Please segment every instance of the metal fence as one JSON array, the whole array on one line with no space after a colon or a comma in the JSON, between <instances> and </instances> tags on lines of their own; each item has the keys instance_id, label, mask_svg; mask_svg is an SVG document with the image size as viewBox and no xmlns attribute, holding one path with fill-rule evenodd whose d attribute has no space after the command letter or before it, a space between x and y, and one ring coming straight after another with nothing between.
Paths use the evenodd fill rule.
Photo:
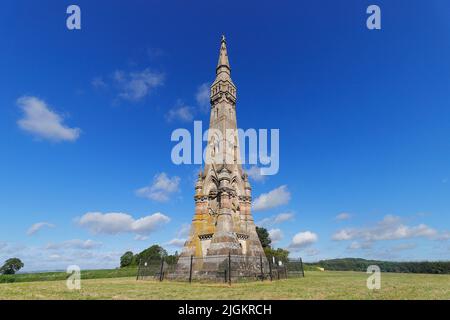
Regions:
<instances>
[{"instance_id":1,"label":"metal fence","mask_svg":"<svg viewBox=\"0 0 450 320\"><path fill-rule=\"evenodd\" d=\"M138 267L137 280L155 279L160 281L167 280L182 281L191 282L196 281L233 283L232 282L275 280L285 279L295 277L304 277L304 272L302 259L292 259L281 261L273 257L258 256L256 257L233 255L228 255L210 256L204 257L184 256L180 257L176 260L164 258L160 260L141 260Z\"/></svg>"}]
</instances>

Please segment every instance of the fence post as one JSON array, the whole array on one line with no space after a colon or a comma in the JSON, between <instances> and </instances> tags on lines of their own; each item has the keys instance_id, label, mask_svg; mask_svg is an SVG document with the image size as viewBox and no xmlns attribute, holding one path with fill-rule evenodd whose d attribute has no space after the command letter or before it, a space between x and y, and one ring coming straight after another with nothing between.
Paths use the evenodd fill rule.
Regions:
<instances>
[{"instance_id":1,"label":"fence post","mask_svg":"<svg viewBox=\"0 0 450 320\"><path fill-rule=\"evenodd\" d=\"M136 281L139 280L140 272L141 264L141 260L140 258L138 266L138 270L136 278Z\"/></svg>"},{"instance_id":2,"label":"fence post","mask_svg":"<svg viewBox=\"0 0 450 320\"><path fill-rule=\"evenodd\" d=\"M264 281L263 264L262 263L262 255L260 255L260 261L261 277L261 281Z\"/></svg>"},{"instance_id":3,"label":"fence post","mask_svg":"<svg viewBox=\"0 0 450 320\"><path fill-rule=\"evenodd\" d=\"M270 277L270 281L274 280L273 279L272 272L272 261L273 260L269 259L269 267Z\"/></svg>"},{"instance_id":4,"label":"fence post","mask_svg":"<svg viewBox=\"0 0 450 320\"><path fill-rule=\"evenodd\" d=\"M190 266L189 279L189 283L193 282L192 281L192 271L193 259L193 255L191 255L190 262Z\"/></svg>"},{"instance_id":5,"label":"fence post","mask_svg":"<svg viewBox=\"0 0 450 320\"><path fill-rule=\"evenodd\" d=\"M303 264L302 259L300 256L300 260L302 272L303 277L305 277Z\"/></svg>"},{"instance_id":6,"label":"fence post","mask_svg":"<svg viewBox=\"0 0 450 320\"><path fill-rule=\"evenodd\" d=\"M164 261L164 257L161 258L160 274L159 280L160 282L163 281L163 273Z\"/></svg>"},{"instance_id":7,"label":"fence post","mask_svg":"<svg viewBox=\"0 0 450 320\"><path fill-rule=\"evenodd\" d=\"M229 252L228 259L228 280L230 286L231 284L231 252Z\"/></svg>"},{"instance_id":8,"label":"fence post","mask_svg":"<svg viewBox=\"0 0 450 320\"><path fill-rule=\"evenodd\" d=\"M228 278L227 277L227 271L225 268L224 273L224 283L227 283Z\"/></svg>"}]
</instances>

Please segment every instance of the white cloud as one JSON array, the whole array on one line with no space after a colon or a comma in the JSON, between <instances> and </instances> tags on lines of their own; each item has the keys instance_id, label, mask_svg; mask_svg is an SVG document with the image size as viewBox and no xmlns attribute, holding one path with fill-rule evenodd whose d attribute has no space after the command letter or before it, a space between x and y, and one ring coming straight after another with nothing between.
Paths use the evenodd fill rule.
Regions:
<instances>
[{"instance_id":1,"label":"white cloud","mask_svg":"<svg viewBox=\"0 0 450 320\"><path fill-rule=\"evenodd\" d=\"M179 121L182 122L189 122L193 121L194 117L194 110L192 107L185 105L180 99L172 109L170 109L166 115L166 120L169 122Z\"/></svg>"},{"instance_id":2,"label":"white cloud","mask_svg":"<svg viewBox=\"0 0 450 320\"><path fill-rule=\"evenodd\" d=\"M106 213L104 214L100 212L88 212L80 218L77 221L80 226L87 229L94 234L109 234L132 233L140 235L147 235L170 221L169 217L159 212L142 218L136 219L125 213Z\"/></svg>"},{"instance_id":3,"label":"white cloud","mask_svg":"<svg viewBox=\"0 0 450 320\"><path fill-rule=\"evenodd\" d=\"M265 218L258 222L257 221L257 225L262 227L266 227L282 223L288 221L292 221L294 217L294 214L289 212L285 212L287 213L281 213L275 216L269 217L270 218Z\"/></svg>"},{"instance_id":4,"label":"white cloud","mask_svg":"<svg viewBox=\"0 0 450 320\"><path fill-rule=\"evenodd\" d=\"M318 238L317 234L313 232L309 231L304 231L306 232L300 232L295 235L292 239L292 241L290 245L291 248L301 248L306 247L316 242L317 242Z\"/></svg>"},{"instance_id":5,"label":"white cloud","mask_svg":"<svg viewBox=\"0 0 450 320\"><path fill-rule=\"evenodd\" d=\"M208 83L203 83L198 87L196 95L195 95L197 103L203 113L209 111L210 103L210 87Z\"/></svg>"},{"instance_id":6,"label":"white cloud","mask_svg":"<svg viewBox=\"0 0 450 320\"><path fill-rule=\"evenodd\" d=\"M253 209L256 211L260 211L269 209L283 205L287 204L290 200L291 196L290 192L288 190L286 185L283 185L267 193L262 194L256 198L253 204Z\"/></svg>"},{"instance_id":7,"label":"white cloud","mask_svg":"<svg viewBox=\"0 0 450 320\"><path fill-rule=\"evenodd\" d=\"M270 238L272 241L272 243L276 243L280 241L283 237L283 234L281 230L279 229L272 229L268 231Z\"/></svg>"},{"instance_id":8,"label":"white cloud","mask_svg":"<svg viewBox=\"0 0 450 320\"><path fill-rule=\"evenodd\" d=\"M70 249L78 249L89 250L101 247L102 243L91 240L87 240L73 239L74 240L69 240L59 243L50 243L44 248L48 250Z\"/></svg>"},{"instance_id":9,"label":"white cloud","mask_svg":"<svg viewBox=\"0 0 450 320\"><path fill-rule=\"evenodd\" d=\"M335 217L335 220L341 221L350 219L351 217L352 216L348 213L344 212L339 214Z\"/></svg>"},{"instance_id":10,"label":"white cloud","mask_svg":"<svg viewBox=\"0 0 450 320\"><path fill-rule=\"evenodd\" d=\"M176 176L169 178L166 173L162 172L162 173L158 174L154 177L153 184L150 186L143 187L135 191L137 196L161 202L169 201L169 196L174 193L179 191L180 177Z\"/></svg>"},{"instance_id":11,"label":"white cloud","mask_svg":"<svg viewBox=\"0 0 450 320\"><path fill-rule=\"evenodd\" d=\"M65 270L68 265L75 264L80 266L82 270L97 269L103 269L116 268L120 262L119 258L123 253L123 249L116 252L97 250L102 244L95 242L96 246L91 241L77 240L71 240L59 243L50 243L48 249L44 246L27 246L10 243L8 247L4 250L0 251L0 263L8 258L12 256L18 257L24 262L25 266L21 271L27 272L57 270Z\"/></svg>"},{"instance_id":12,"label":"white cloud","mask_svg":"<svg viewBox=\"0 0 450 320\"><path fill-rule=\"evenodd\" d=\"M34 224L28 229L27 234L28 235L32 235L36 233L43 228L46 227L52 228L55 227L53 224L46 222L39 222Z\"/></svg>"},{"instance_id":13,"label":"white cloud","mask_svg":"<svg viewBox=\"0 0 450 320\"><path fill-rule=\"evenodd\" d=\"M149 68L147 68L141 71L132 72L116 71L113 76L114 83L118 87L119 91L118 97L129 101L137 102L141 100L147 96L156 88L163 85L164 80L165 76L161 73L152 72Z\"/></svg>"},{"instance_id":14,"label":"white cloud","mask_svg":"<svg viewBox=\"0 0 450 320\"><path fill-rule=\"evenodd\" d=\"M41 139L45 139L56 142L63 141L74 141L79 138L81 130L78 128L71 128L63 124L63 117L50 109L48 105L44 101L32 96L23 96L17 100L17 105L21 108L24 113L23 118L19 119L17 123L19 128L32 134L36 137Z\"/></svg>"},{"instance_id":15,"label":"white cloud","mask_svg":"<svg viewBox=\"0 0 450 320\"><path fill-rule=\"evenodd\" d=\"M358 239L362 239L366 241L393 240L413 238L419 237L434 238L438 234L436 230L424 224L420 224L416 226L408 226L403 224L400 217L397 216L387 215L372 228L366 228L346 229L340 230L333 235L332 239L337 241Z\"/></svg>"},{"instance_id":16,"label":"white cloud","mask_svg":"<svg viewBox=\"0 0 450 320\"><path fill-rule=\"evenodd\" d=\"M165 243L166 245L170 246L179 247L183 247L185 242L186 242L186 239L183 239L175 238Z\"/></svg>"},{"instance_id":17,"label":"white cloud","mask_svg":"<svg viewBox=\"0 0 450 320\"><path fill-rule=\"evenodd\" d=\"M264 182L267 176L261 174L261 168L260 168L257 166L251 166L250 169L249 169L246 171L248 175L253 181L258 182Z\"/></svg>"},{"instance_id":18,"label":"white cloud","mask_svg":"<svg viewBox=\"0 0 450 320\"><path fill-rule=\"evenodd\" d=\"M175 105L166 113L165 117L168 122L173 122L177 121L182 122L191 122L194 120L194 116L199 112L206 113L211 109L209 108L210 96L209 86L206 82L198 87L195 97L196 99L197 105L196 107L192 107L186 104L180 99L178 99Z\"/></svg>"}]
</instances>

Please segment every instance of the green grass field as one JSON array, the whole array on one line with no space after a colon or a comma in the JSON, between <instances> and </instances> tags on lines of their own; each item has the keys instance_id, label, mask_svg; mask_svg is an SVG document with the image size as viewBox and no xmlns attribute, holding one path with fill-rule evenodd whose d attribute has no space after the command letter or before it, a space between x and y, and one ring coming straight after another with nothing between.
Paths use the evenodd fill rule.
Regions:
<instances>
[{"instance_id":1,"label":"green grass field","mask_svg":"<svg viewBox=\"0 0 450 320\"><path fill-rule=\"evenodd\" d=\"M180 282L137 281L132 277L96 279L82 280L82 288L78 291L71 291L67 289L65 281L48 281L9 283L0 284L0 299L187 299L330 299L450 299L450 275L405 274L389 273L382 273L380 290L371 291L367 289L366 284L367 274L358 272L317 272L311 271L306 273L306 278L300 278L276 281L252 282L233 284L231 287L225 284L184 283Z\"/></svg>"},{"instance_id":2,"label":"green grass field","mask_svg":"<svg viewBox=\"0 0 450 320\"><path fill-rule=\"evenodd\" d=\"M27 273L11 275L0 275L0 283L30 282L43 281L49 281L66 280L70 275L65 272L42 272L40 273ZM97 279L110 278L131 277L135 277L137 273L137 268L132 267L132 268L105 269L99 270L82 270L81 275L82 279Z\"/></svg>"}]
</instances>

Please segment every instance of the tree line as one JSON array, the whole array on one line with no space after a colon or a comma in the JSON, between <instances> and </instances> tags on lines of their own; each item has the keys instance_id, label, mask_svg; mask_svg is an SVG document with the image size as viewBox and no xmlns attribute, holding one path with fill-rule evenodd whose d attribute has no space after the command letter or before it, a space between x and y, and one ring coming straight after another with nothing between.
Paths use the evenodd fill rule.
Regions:
<instances>
[{"instance_id":1,"label":"tree line","mask_svg":"<svg viewBox=\"0 0 450 320\"><path fill-rule=\"evenodd\" d=\"M141 261L159 261L164 258L165 262L169 264L174 264L177 262L179 255L177 251L173 255L169 255L165 249L159 245L156 244L136 254L131 251L128 251L123 254L120 259L120 267L123 268L127 267L138 266ZM262 245L265 254L268 258L273 257L284 262L287 262L289 254L289 251L284 249L279 248L275 248L271 245L272 241L267 230L263 228L256 227L257 233Z\"/></svg>"},{"instance_id":2,"label":"tree line","mask_svg":"<svg viewBox=\"0 0 450 320\"><path fill-rule=\"evenodd\" d=\"M338 259L321 260L315 263L305 263L309 266L315 266L323 268L326 270L339 271L360 271L365 272L370 265L375 265L379 266L382 272L407 273L445 274L450 274L450 261L429 261L407 262L382 261L376 260L367 260L359 258L344 258Z\"/></svg>"}]
</instances>

